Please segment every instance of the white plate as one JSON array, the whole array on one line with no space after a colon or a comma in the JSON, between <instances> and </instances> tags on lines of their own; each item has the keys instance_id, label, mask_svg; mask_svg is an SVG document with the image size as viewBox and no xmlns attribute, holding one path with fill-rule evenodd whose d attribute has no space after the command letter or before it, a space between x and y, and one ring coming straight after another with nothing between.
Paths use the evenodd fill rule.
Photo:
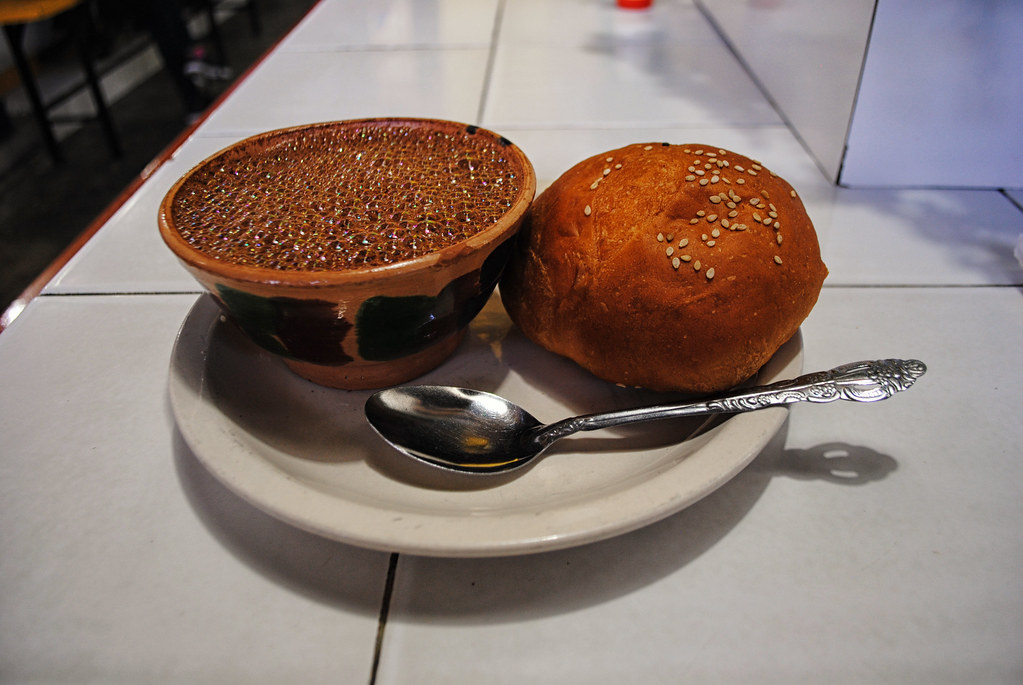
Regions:
<instances>
[{"instance_id":1,"label":"white plate","mask_svg":"<svg viewBox=\"0 0 1023 685\"><path fill-rule=\"evenodd\" d=\"M254 506L297 527L347 543L380 550L453 557L515 555L569 547L614 536L657 521L692 504L729 480L751 461L782 425L788 410L775 408L733 416L688 441L678 442L700 425L692 420L671 420L565 438L527 470L491 477L452 475L402 457L380 440L365 421L362 408L370 392L341 391L316 386L292 374L279 360L252 345L222 319L212 298L203 295L187 316L175 345L169 377L170 399L181 433L193 452L215 477ZM615 386L598 380L571 363L537 348L512 326L496 295L476 320L455 356L418 382L455 384L498 393L522 405L544 422L575 414L656 403L666 396ZM761 370L756 382L769 382L799 375L802 365L802 345L798 334Z\"/></svg>"}]
</instances>

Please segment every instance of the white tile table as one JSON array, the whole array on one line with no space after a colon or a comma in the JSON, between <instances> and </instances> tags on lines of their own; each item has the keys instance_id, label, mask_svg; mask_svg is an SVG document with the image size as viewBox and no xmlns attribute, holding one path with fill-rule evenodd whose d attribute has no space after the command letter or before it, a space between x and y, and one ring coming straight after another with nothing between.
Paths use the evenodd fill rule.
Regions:
<instances>
[{"instance_id":1,"label":"white tile table","mask_svg":"<svg viewBox=\"0 0 1023 685\"><path fill-rule=\"evenodd\" d=\"M209 475L183 443L167 405L167 369L176 332L195 295L122 295L37 298L0 338L0 410L4 435L0 476L0 677L5 682L321 682L366 682L370 673L389 556L330 542L282 524L238 499Z\"/></svg>"},{"instance_id":2,"label":"white tile table","mask_svg":"<svg viewBox=\"0 0 1023 685\"><path fill-rule=\"evenodd\" d=\"M1015 289L829 288L805 326L807 367L818 368L879 354L916 356L929 362L929 370L914 389L881 405L794 406L784 430L741 475L696 505L660 523L609 541L539 556L491 560L442 560L401 556L383 652L380 683L452 682L621 683L713 682L718 683L1015 682L1023 671L1019 649L1023 604L1017 571L1023 562L1023 500L1017 496L1023 465L1019 457L1019 348L995 339L992 330L1014 340L1023 335L1023 301Z\"/></svg>"},{"instance_id":3,"label":"white tile table","mask_svg":"<svg viewBox=\"0 0 1023 685\"><path fill-rule=\"evenodd\" d=\"M323 0L101 226L0 338L0 682L623 683L1019 683L1023 678L1023 522L1020 340L1023 336L1023 266L1014 252L1023 230L1020 190L851 189L833 188L694 3L656 0L650 12L624 12L610 0L396 0L384 3ZM170 185L193 164L245 135L311 121L382 115L444 117L492 127L516 142L533 161L541 190L581 158L638 141L711 144L753 155L795 185L815 222L830 273L818 305L802 328L807 370L876 357L920 357L930 368L914 389L880 405L799 405L751 465L720 489L675 515L625 535L562 551L484 559L444 559L366 550L303 533L231 493L187 447L168 403L168 366L176 333L200 290L176 263L156 232L156 209Z\"/></svg>"}]
</instances>

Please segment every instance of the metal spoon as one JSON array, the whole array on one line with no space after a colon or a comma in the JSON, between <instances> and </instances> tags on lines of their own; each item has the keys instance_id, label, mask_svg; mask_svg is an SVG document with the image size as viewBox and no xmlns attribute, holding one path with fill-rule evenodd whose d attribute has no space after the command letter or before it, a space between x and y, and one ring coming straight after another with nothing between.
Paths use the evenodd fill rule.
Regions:
<instances>
[{"instance_id":1,"label":"metal spoon","mask_svg":"<svg viewBox=\"0 0 1023 685\"><path fill-rule=\"evenodd\" d=\"M918 360L888 359L853 363L767 385L737 390L695 401L580 416L545 425L520 407L496 395L464 388L430 385L396 387L375 393L366 402L365 411L369 424L392 446L415 459L450 470L471 473L495 473L522 467L546 450L552 443L571 434L639 422L698 415L743 412L803 401L820 403L841 400L868 402L882 400L910 387L926 370L926 366Z\"/></svg>"}]
</instances>

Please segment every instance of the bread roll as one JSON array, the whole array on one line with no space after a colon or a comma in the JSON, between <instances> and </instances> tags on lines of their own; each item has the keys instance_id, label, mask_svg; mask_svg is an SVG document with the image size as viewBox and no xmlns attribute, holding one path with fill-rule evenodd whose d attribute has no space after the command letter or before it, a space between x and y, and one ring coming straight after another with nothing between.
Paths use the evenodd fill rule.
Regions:
<instances>
[{"instance_id":1,"label":"bread roll","mask_svg":"<svg viewBox=\"0 0 1023 685\"><path fill-rule=\"evenodd\" d=\"M658 390L704 393L733 387L753 375L796 331L814 306L827 273L811 221L793 187L752 159L712 145L651 143L632 145L591 157L568 170L534 201L518 239L516 251L500 285L501 298L512 319L530 339L549 350L567 357L609 382Z\"/></svg>"}]
</instances>

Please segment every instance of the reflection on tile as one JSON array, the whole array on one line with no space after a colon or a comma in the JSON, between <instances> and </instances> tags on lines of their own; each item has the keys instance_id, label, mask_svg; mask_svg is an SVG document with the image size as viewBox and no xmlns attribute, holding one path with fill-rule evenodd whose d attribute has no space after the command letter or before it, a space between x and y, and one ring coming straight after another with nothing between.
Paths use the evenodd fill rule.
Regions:
<instances>
[{"instance_id":1,"label":"reflection on tile","mask_svg":"<svg viewBox=\"0 0 1023 685\"><path fill-rule=\"evenodd\" d=\"M516 19L517 4L510 6L496 54L492 83L485 109L485 123L509 126L655 126L781 124L779 117L749 77L699 12L689 8L667 16L686 16L679 31L657 21L658 14L631 14L617 9L589 10L579 15L589 19L563 36L555 31L559 17L573 7L552 3L553 17L529 27L524 19Z\"/></svg>"},{"instance_id":2,"label":"reflection on tile","mask_svg":"<svg viewBox=\"0 0 1023 685\"><path fill-rule=\"evenodd\" d=\"M837 189L832 202L810 207L821 241L824 258L831 271L825 286L890 284L899 285L1006 285L1023 283L1023 273L1013 256L1014 243L1023 231L1023 214L997 191L943 190L875 190Z\"/></svg>"},{"instance_id":3,"label":"reflection on tile","mask_svg":"<svg viewBox=\"0 0 1023 685\"><path fill-rule=\"evenodd\" d=\"M466 49L434 51L281 52L272 61L263 63L238 90L211 115L197 133L203 137L245 134L315 122L368 117L407 116L448 119L472 123L476 120L486 61L487 50Z\"/></svg>"},{"instance_id":4,"label":"reflection on tile","mask_svg":"<svg viewBox=\"0 0 1023 685\"><path fill-rule=\"evenodd\" d=\"M694 4L684 0L656 0L647 11L634 11L621 9L612 1L572 0L515 0L505 4L499 39L502 44L529 44L580 47L603 43L633 44L678 42L683 43L697 42L706 45L721 42Z\"/></svg>"},{"instance_id":5,"label":"reflection on tile","mask_svg":"<svg viewBox=\"0 0 1023 685\"><path fill-rule=\"evenodd\" d=\"M372 2L357 0L327 0L320 3L281 44L281 49L301 51L332 50L371 47L489 47L499 0L379 0Z\"/></svg>"}]
</instances>

